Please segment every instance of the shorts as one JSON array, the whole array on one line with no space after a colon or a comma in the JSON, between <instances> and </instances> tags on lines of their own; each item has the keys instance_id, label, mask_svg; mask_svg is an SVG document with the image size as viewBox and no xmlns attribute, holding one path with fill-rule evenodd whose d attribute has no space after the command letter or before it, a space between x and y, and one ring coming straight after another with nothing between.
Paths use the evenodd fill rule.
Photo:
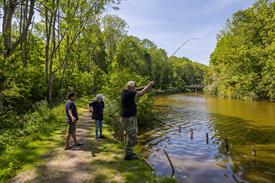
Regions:
<instances>
[{"instance_id":1,"label":"shorts","mask_svg":"<svg viewBox=\"0 0 275 183\"><path fill-rule=\"evenodd\" d=\"M68 128L67 133L70 134L75 133L76 129L76 122L68 122Z\"/></svg>"}]
</instances>

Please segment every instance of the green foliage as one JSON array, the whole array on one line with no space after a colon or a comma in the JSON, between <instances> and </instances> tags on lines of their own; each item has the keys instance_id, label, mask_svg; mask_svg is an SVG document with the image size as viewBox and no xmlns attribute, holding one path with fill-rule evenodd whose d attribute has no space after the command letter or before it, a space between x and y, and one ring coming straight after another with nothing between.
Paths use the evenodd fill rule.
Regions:
<instances>
[{"instance_id":1,"label":"green foliage","mask_svg":"<svg viewBox=\"0 0 275 183\"><path fill-rule=\"evenodd\" d=\"M225 97L233 98L252 99L267 99L274 100L275 92L275 87L274 83L275 79L275 44L274 46L275 38L274 30L275 28L275 3L267 0L258 0L253 6L245 10L236 12L233 16L231 21L227 21L227 27L218 36L218 41L217 46L211 57L209 72L206 77L207 89L209 93Z\"/></svg>"},{"instance_id":2,"label":"green foliage","mask_svg":"<svg viewBox=\"0 0 275 183\"><path fill-rule=\"evenodd\" d=\"M190 61L188 58L181 58L173 57L170 59L173 65L174 71L175 82L181 82L187 85L199 84L203 84L204 82L204 77L206 70L207 72L207 68L205 65ZM176 83L176 87L178 85L180 85L180 83Z\"/></svg>"},{"instance_id":3,"label":"green foliage","mask_svg":"<svg viewBox=\"0 0 275 183\"><path fill-rule=\"evenodd\" d=\"M137 119L140 126L150 126L152 122L152 121L156 114L155 113L152 109L154 105L154 103L153 98L148 95L144 95L146 96L141 97L138 102L138 108Z\"/></svg>"},{"instance_id":4,"label":"green foliage","mask_svg":"<svg viewBox=\"0 0 275 183\"><path fill-rule=\"evenodd\" d=\"M9 113L3 116L0 116L0 176L0 182L8 178L15 176L17 170L21 169L23 165L27 163L31 163L35 161L38 155L34 154L33 155L34 151L43 151L44 147L39 144L36 150L31 148L26 145L31 142L35 142L37 140L43 140L46 136L46 140L52 132L56 129L62 125L65 125L64 120L64 104L58 106L52 109L48 107L47 102L41 102L35 105L36 111L23 115L16 115L12 113ZM46 147L51 146L50 142L46 141L44 142L49 144L42 144Z\"/></svg>"}]
</instances>

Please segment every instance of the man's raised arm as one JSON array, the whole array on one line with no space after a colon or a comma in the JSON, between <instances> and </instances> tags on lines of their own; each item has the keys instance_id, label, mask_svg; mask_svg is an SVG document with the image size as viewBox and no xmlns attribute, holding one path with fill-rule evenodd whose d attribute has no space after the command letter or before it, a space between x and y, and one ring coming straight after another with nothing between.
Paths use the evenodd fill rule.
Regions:
<instances>
[{"instance_id":1,"label":"man's raised arm","mask_svg":"<svg viewBox=\"0 0 275 183\"><path fill-rule=\"evenodd\" d=\"M155 82L154 81L150 81L152 82L148 83L148 85L144 87L141 91L137 91L137 95L136 93L137 96L142 96L148 92L152 90L152 89L155 85Z\"/></svg>"}]
</instances>

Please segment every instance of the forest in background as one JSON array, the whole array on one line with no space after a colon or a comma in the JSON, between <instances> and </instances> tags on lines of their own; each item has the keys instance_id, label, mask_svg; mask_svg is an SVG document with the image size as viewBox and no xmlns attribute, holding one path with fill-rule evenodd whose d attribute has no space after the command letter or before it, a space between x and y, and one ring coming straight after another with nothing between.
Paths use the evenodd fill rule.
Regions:
<instances>
[{"instance_id":1,"label":"forest in background","mask_svg":"<svg viewBox=\"0 0 275 183\"><path fill-rule=\"evenodd\" d=\"M157 47L153 42L147 39L141 39L127 34L128 24L122 19L115 15L108 15L104 12L109 8L118 9L119 1L112 0L96 1L79 0L75 1L65 0L42 1L36 0L7 0L1 2L1 7L4 13L2 30L1 43L0 76L1 80L0 105L1 111L10 111L23 113L32 108L33 104L46 99L51 104L57 103L66 99L66 94L70 91L75 91L79 96L88 95L93 95L100 92L114 99L118 97L124 84L129 80L136 80L140 86L150 80L155 80L158 89L181 88L186 84L197 84L203 82L203 76L206 66L193 62L186 58L178 58L174 57L172 61L168 61L168 57L165 50Z\"/></svg>"},{"instance_id":2,"label":"forest in background","mask_svg":"<svg viewBox=\"0 0 275 183\"><path fill-rule=\"evenodd\" d=\"M275 100L275 2L268 0L258 0L250 8L236 12L231 19L227 21L226 27L222 30L218 36L217 45L211 56L209 72L207 74L205 78L207 92L211 94L229 98L260 100Z\"/></svg>"}]
</instances>

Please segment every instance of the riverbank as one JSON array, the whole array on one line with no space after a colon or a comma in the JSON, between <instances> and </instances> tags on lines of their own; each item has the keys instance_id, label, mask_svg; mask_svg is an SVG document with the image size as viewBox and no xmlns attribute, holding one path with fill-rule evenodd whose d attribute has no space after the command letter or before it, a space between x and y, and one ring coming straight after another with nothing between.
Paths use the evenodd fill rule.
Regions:
<instances>
[{"instance_id":1,"label":"riverbank","mask_svg":"<svg viewBox=\"0 0 275 183\"><path fill-rule=\"evenodd\" d=\"M191 90L192 89L184 88L168 88L170 89L162 90L155 90L154 89L153 94L158 96L159 95L163 95L176 94L185 93L189 93L196 92ZM196 91L200 93L204 91L202 90L198 90Z\"/></svg>"},{"instance_id":2,"label":"riverbank","mask_svg":"<svg viewBox=\"0 0 275 183\"><path fill-rule=\"evenodd\" d=\"M124 155L123 144L113 139L111 135L112 127L106 122L104 126L104 133L107 137L107 140L97 141L94 138L94 124L90 120L90 113L85 109L88 101L80 100L77 104L81 116L78 125L78 137L85 145L79 149L75 149L71 151L63 151L64 139L63 139L66 128L66 123L56 122L61 124L58 124L53 132L49 132L48 135L41 135L41 137L35 140L30 137L26 138L24 146L14 147L16 153L9 151L4 151L1 157L1 177L0 182L4 182L8 179L18 174L15 178L11 179L10 182L37 182L41 181L48 182L101 182L175 182L174 179L166 178L160 178L156 177L149 166L144 160L138 146L136 149L139 159L134 161L124 161L123 158ZM57 107L58 114L64 116L63 112L63 104ZM6 166L2 163L6 161ZM34 122L37 119L33 118ZM54 121L55 119L52 115Z\"/></svg>"},{"instance_id":3,"label":"riverbank","mask_svg":"<svg viewBox=\"0 0 275 183\"><path fill-rule=\"evenodd\" d=\"M180 93L187 92L187 90L186 89L178 88L169 88L171 89L163 90L155 90L153 91L154 95L160 95L171 94Z\"/></svg>"}]
</instances>

